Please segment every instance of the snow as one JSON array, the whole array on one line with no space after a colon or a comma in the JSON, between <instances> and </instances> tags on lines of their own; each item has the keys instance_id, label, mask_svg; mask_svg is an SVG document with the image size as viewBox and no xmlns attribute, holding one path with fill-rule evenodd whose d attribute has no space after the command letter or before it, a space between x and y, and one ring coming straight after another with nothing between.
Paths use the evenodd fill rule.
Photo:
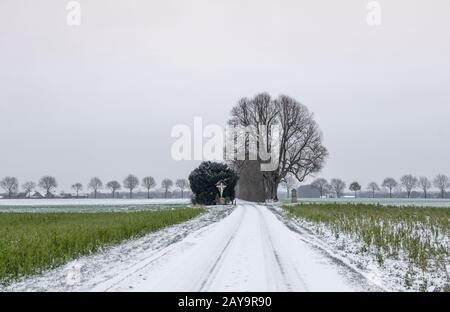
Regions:
<instances>
[{"instance_id":1,"label":"snow","mask_svg":"<svg viewBox=\"0 0 450 312\"><path fill-rule=\"evenodd\" d=\"M377 262L375 257L361 252L364 243L356 239L351 234L340 233L337 239L331 228L324 224L309 222L301 218L290 218L282 208L278 206L273 206L272 209L281 220L289 227L300 234L303 239L325 251L357 272L385 291L433 291L442 287L448 282L447 277L442 274L434 272L422 272L417 268L411 266L407 261L405 256L399 255L399 259L384 258L384 263L380 266ZM416 278L410 287L406 287L405 282L405 273L411 272Z\"/></svg>"},{"instance_id":2,"label":"snow","mask_svg":"<svg viewBox=\"0 0 450 312\"><path fill-rule=\"evenodd\" d=\"M190 205L190 199L103 199L21 199L16 199L12 200L0 200L0 212L58 212L97 212L120 211L127 211L148 210L172 208L176 205Z\"/></svg>"},{"instance_id":3,"label":"snow","mask_svg":"<svg viewBox=\"0 0 450 312\"><path fill-rule=\"evenodd\" d=\"M344 263L336 259L320 248L311 244L298 233L290 230L268 207L240 201L235 209L225 206L210 207L208 212L188 222L167 228L139 239L129 241L100 253L75 260L58 269L47 272L40 276L23 280L4 289L15 291L25 290L40 291L360 291L381 290L375 284Z\"/></svg>"},{"instance_id":4,"label":"snow","mask_svg":"<svg viewBox=\"0 0 450 312\"><path fill-rule=\"evenodd\" d=\"M409 199L405 198L354 198L354 195L353 198L300 198L297 200L301 203L347 203L370 204L377 204L387 206L403 206L426 207L443 207L450 208L450 199L427 198L429 199L417 198L413 198Z\"/></svg>"},{"instance_id":5,"label":"snow","mask_svg":"<svg viewBox=\"0 0 450 312\"><path fill-rule=\"evenodd\" d=\"M0 201L0 207L3 206L91 206L98 205L102 206L127 205L141 205L146 204L150 205L183 204L190 204L190 199L173 198L175 199L6 199Z\"/></svg>"}]
</instances>

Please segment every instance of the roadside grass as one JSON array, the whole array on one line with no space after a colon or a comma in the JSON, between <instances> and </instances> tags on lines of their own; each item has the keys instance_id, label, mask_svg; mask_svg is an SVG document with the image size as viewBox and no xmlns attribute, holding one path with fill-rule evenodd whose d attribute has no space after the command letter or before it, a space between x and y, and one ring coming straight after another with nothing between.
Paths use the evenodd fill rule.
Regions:
<instances>
[{"instance_id":1,"label":"roadside grass","mask_svg":"<svg viewBox=\"0 0 450 312\"><path fill-rule=\"evenodd\" d=\"M204 209L182 208L178 208L171 210L126 212L75 213L70 212L50 213L0 213L0 284L7 284L22 277L39 273L47 269L54 268L80 256L90 254L129 238L139 237L167 226L183 222L195 217L204 211Z\"/></svg>"},{"instance_id":2,"label":"roadside grass","mask_svg":"<svg viewBox=\"0 0 450 312\"><path fill-rule=\"evenodd\" d=\"M437 276L443 282L440 290L450 291L450 279L448 271L450 267L450 208L430 208L404 207L358 204L348 204L328 203L326 204L302 204L283 207L291 217L299 218L307 222L318 225L316 229L319 232L324 229L331 231L333 240L337 241L341 237L349 240L348 245L353 241L358 242L358 253L367 256L373 257L381 268L388 259L400 260L406 262L406 271L402 272L405 289L409 289L419 278L421 283L420 290L426 290L431 282L426 276Z\"/></svg>"}]
</instances>

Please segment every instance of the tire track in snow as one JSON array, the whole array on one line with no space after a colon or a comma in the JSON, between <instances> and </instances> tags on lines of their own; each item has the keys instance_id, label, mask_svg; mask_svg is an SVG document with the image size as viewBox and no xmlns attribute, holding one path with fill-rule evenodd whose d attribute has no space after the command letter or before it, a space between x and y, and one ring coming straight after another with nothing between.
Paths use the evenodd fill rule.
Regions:
<instances>
[{"instance_id":1,"label":"tire track in snow","mask_svg":"<svg viewBox=\"0 0 450 312\"><path fill-rule=\"evenodd\" d=\"M290 291L292 291L292 283L289 277L288 271L295 272L295 276L297 277L297 280L302 287L304 291L309 291L307 286L300 273L296 267L290 262L289 265L282 263L286 261L282 260L281 254L278 250L271 235L267 221L262 209L267 209L262 206L255 206L262 221L261 223L264 229L265 230L261 233L266 236L275 259L278 266L280 272L285 283L286 288ZM286 268L285 267L289 267L289 270Z\"/></svg>"},{"instance_id":2,"label":"tire track in snow","mask_svg":"<svg viewBox=\"0 0 450 312\"><path fill-rule=\"evenodd\" d=\"M244 208L240 219L238 223L232 232L232 233L227 242L217 257L209 271L206 277L201 284L199 289L197 290L200 291L206 291L208 288L205 286L209 286L213 283L218 271L219 267L219 263L221 263L232 242L233 242L236 236L236 235L240 228L245 217L247 210L245 209Z\"/></svg>"}]
</instances>

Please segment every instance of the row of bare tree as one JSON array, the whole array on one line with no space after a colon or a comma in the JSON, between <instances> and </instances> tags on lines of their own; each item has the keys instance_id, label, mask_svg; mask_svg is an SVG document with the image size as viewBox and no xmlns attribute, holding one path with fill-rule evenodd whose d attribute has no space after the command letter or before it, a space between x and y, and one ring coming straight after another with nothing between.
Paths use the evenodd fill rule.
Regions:
<instances>
[{"instance_id":1,"label":"row of bare tree","mask_svg":"<svg viewBox=\"0 0 450 312\"><path fill-rule=\"evenodd\" d=\"M117 180L109 181L104 185L101 179L97 177L92 178L87 185L88 190L92 191L94 198L97 198L97 192L105 188L111 191L111 198L115 198L115 193L123 187L129 190L129 197L132 198L134 190L139 187L140 183L139 178L131 174L129 174L123 181L122 186ZM53 197L52 192L59 186L54 176L44 176L39 181L37 185L35 182L30 181L23 184L22 187L26 197L30 196L33 191L38 187L44 190L47 198ZM13 177L6 177L0 181L0 186L7 194L8 198L12 198L19 190L19 182L17 178ZM147 190L147 197L150 198L150 191L157 186L155 179L151 176L147 176L142 179L142 187ZM189 188L189 183L187 179L177 179L174 184L181 192L182 197L184 197L184 191ZM171 179L166 178L161 181L161 186L164 190L166 198L174 183ZM79 197L79 193L83 190L83 183L77 182L70 187L76 192L76 197Z\"/></svg>"},{"instance_id":2,"label":"row of bare tree","mask_svg":"<svg viewBox=\"0 0 450 312\"><path fill-rule=\"evenodd\" d=\"M426 177L423 176L418 178L410 174L406 174L401 177L399 181L391 177L385 178L380 186L387 190L391 199L394 191L399 192L405 190L408 198L410 198L412 193L415 189L420 188L423 193L425 198L427 198L430 189L433 186L439 190L442 198L445 198L446 191L450 186L450 180L448 176L443 174L438 175L431 181ZM329 183L325 178L318 178L312 182L311 186L319 191L321 197L332 194L339 198L342 196L346 187L346 183L340 179L331 179ZM367 190L371 192L374 198L376 193L382 190L376 182L372 182L367 185ZM356 197L362 186L357 182L352 182L348 189L354 192Z\"/></svg>"}]
</instances>

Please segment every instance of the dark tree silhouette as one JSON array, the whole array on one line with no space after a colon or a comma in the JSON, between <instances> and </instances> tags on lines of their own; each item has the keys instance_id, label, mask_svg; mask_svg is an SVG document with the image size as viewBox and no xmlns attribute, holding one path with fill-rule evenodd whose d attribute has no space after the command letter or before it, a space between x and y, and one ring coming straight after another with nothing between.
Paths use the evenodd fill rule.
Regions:
<instances>
[{"instance_id":1,"label":"dark tree silhouette","mask_svg":"<svg viewBox=\"0 0 450 312\"><path fill-rule=\"evenodd\" d=\"M147 191L147 197L149 200L150 196L150 189L154 188L156 185L156 183L153 177L149 176L142 178L142 185Z\"/></svg>"},{"instance_id":2,"label":"dark tree silhouette","mask_svg":"<svg viewBox=\"0 0 450 312\"><path fill-rule=\"evenodd\" d=\"M123 184L123 186L127 189L129 189L130 199L132 198L132 194L134 189L139 186L139 179L135 176L131 174L130 174L124 179Z\"/></svg>"},{"instance_id":3,"label":"dark tree silhouette","mask_svg":"<svg viewBox=\"0 0 450 312\"><path fill-rule=\"evenodd\" d=\"M46 197L49 198L52 196L52 190L57 188L58 185L56 179L52 176L45 176L41 178L38 184L39 187L45 190L46 194Z\"/></svg>"}]
</instances>

